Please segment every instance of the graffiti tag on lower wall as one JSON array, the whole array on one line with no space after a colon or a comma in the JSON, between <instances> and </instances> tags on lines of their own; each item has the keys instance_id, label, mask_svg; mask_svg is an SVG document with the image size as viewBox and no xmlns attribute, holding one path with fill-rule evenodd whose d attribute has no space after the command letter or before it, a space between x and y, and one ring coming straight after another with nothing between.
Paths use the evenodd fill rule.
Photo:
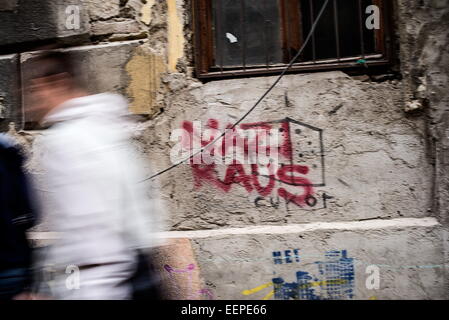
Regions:
<instances>
[{"instance_id":1,"label":"graffiti tag on lower wall","mask_svg":"<svg viewBox=\"0 0 449 320\"><path fill-rule=\"evenodd\" d=\"M296 271L296 281L292 282L287 282L281 277L272 278L272 281L261 285L254 288L242 291L242 295L251 295L270 287L270 291L261 299L267 300L274 296L274 299L283 300L345 300L354 298L355 275L353 258L347 257L347 250L333 250L325 253L324 260L313 262L317 270L312 273L300 270Z\"/></svg>"},{"instance_id":2,"label":"graffiti tag on lower wall","mask_svg":"<svg viewBox=\"0 0 449 320\"><path fill-rule=\"evenodd\" d=\"M267 206L277 208L281 200L305 209L326 208L326 200L331 197L316 192L315 188L325 186L324 154L323 145L323 130L301 122L287 118L275 121L241 124L235 129L231 125L221 124L217 119L208 119L204 133L201 127L189 121L184 121L182 130L183 134L179 149L183 151L197 150L207 146L224 132L223 138L217 141L213 147L204 152L193 157L190 161L196 190L207 185L211 185L220 190L227 192L238 186L243 187L249 194L253 194L255 198L254 203L256 207ZM267 159L259 157L262 152ZM256 159L264 159L268 161L253 161Z\"/></svg>"},{"instance_id":3,"label":"graffiti tag on lower wall","mask_svg":"<svg viewBox=\"0 0 449 320\"><path fill-rule=\"evenodd\" d=\"M300 262L299 251L299 249L294 249L292 250L276 251L272 252L273 260L274 264L281 264L285 263L288 264L294 262L292 261Z\"/></svg>"},{"instance_id":4,"label":"graffiti tag on lower wall","mask_svg":"<svg viewBox=\"0 0 449 320\"><path fill-rule=\"evenodd\" d=\"M187 297L186 299L190 300L201 299L214 300L214 295L210 289L205 288L198 290L193 290L193 284L192 273L195 268L195 264L190 264L185 268L178 269L168 265L164 265L164 269L168 272L171 282L175 286L178 293L181 293L182 290L178 287L178 282L175 278L175 274L182 275L187 275L188 282L187 285Z\"/></svg>"},{"instance_id":5,"label":"graffiti tag on lower wall","mask_svg":"<svg viewBox=\"0 0 449 320\"><path fill-rule=\"evenodd\" d=\"M337 300L352 299L354 296L354 264L352 258L347 257L347 250L334 251L328 251L325 255L325 260L315 262L318 268L318 274L314 275L307 272L301 271L296 271L296 282L288 283L280 277L272 279L275 293L275 299L290 300L288 299L301 300Z\"/></svg>"}]
</instances>

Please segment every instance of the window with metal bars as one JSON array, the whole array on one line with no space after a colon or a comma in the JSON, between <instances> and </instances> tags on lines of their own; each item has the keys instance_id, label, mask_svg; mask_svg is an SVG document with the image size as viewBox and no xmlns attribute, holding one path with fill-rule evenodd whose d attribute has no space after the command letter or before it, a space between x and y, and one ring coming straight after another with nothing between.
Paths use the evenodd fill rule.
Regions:
<instances>
[{"instance_id":1,"label":"window with metal bars","mask_svg":"<svg viewBox=\"0 0 449 320\"><path fill-rule=\"evenodd\" d=\"M243 75L276 73L292 60L300 49L312 26L325 0L193 0L196 75L200 78L229 77ZM306 45L302 53L292 66L291 71L300 71L351 68L355 69L364 67L386 65L390 63L391 55L390 27L389 18L391 2L387 0L330 0L310 40ZM372 13L365 9L374 4L379 10L379 28L368 28L365 23Z\"/></svg>"}]
</instances>

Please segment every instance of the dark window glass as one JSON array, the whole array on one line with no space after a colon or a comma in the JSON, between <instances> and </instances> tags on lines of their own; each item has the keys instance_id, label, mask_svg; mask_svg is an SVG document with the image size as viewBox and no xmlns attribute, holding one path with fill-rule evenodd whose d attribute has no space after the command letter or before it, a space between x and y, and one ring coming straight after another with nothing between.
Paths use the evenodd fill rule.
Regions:
<instances>
[{"instance_id":1,"label":"dark window glass","mask_svg":"<svg viewBox=\"0 0 449 320\"><path fill-rule=\"evenodd\" d=\"M348 57L374 53L374 30L368 30L365 26L365 20L367 16L365 13L365 8L373 3L369 0L362 0L360 9L358 0L337 0L334 8L334 1L330 1L327 9L324 13L316 29L314 36L311 40L310 44L306 47L302 60L306 61L323 59ZM301 2L301 12L304 30L304 34L308 34L312 24L325 0L307 0ZM363 47L362 44L361 31L363 35Z\"/></svg>"},{"instance_id":2,"label":"dark window glass","mask_svg":"<svg viewBox=\"0 0 449 320\"><path fill-rule=\"evenodd\" d=\"M214 47L215 57L215 67L234 67L267 65L279 63L283 63L282 55L281 34L281 18L278 1L276 0L225 0L221 1L213 1L213 11L215 35L215 43Z\"/></svg>"}]
</instances>

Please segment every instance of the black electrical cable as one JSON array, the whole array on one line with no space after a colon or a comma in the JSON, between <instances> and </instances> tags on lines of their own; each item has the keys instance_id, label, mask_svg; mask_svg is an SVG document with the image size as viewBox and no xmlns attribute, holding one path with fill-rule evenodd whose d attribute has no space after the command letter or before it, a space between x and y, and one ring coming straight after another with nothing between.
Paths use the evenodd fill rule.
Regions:
<instances>
[{"instance_id":1,"label":"black electrical cable","mask_svg":"<svg viewBox=\"0 0 449 320\"><path fill-rule=\"evenodd\" d=\"M315 30L318 23L328 4L329 0L326 0L322 7L313 24L309 33L298 52L285 68L274 82L268 89L248 111L237 121L228 129L233 129L245 119L260 103L272 90L276 86L302 53L305 47L309 41ZM197 155L204 152L207 149L214 144L225 135L226 131L224 131L221 135L204 147L197 152L191 155L187 158L181 161L176 163L169 167L143 180L141 182L152 179L162 174L175 168L181 164L191 159Z\"/></svg>"}]
</instances>

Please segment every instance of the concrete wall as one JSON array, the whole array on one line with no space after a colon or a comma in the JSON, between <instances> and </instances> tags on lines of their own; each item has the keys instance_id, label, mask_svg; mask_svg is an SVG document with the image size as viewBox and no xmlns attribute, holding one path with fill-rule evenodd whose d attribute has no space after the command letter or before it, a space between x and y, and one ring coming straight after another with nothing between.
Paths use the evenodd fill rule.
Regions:
<instances>
[{"instance_id":1,"label":"concrete wall","mask_svg":"<svg viewBox=\"0 0 449 320\"><path fill-rule=\"evenodd\" d=\"M170 231L165 236L176 240L167 247L160 248L158 270L170 280L170 297L229 299L448 299L449 285L447 275L448 252L447 175L447 74L447 1L421 1L420 5L399 0L395 2L396 39L402 79L374 81L368 77L351 77L341 71L288 75L243 123L277 129L291 152L281 156L281 166L269 178L258 175L262 167L222 165L199 166L183 164L157 178L168 206ZM140 121L135 127L135 142L144 157L159 170L171 165L170 152L176 142L169 139L174 129L189 128L192 121L200 121L203 127L223 129L241 117L274 81L276 77L264 77L224 80L202 83L192 77L193 63L190 3L179 0L155 1L79 1L81 28L69 32L57 22L46 35L51 38L63 38L83 63L83 70L92 92L113 91L126 95L130 101L130 111L139 115ZM30 28L26 37L9 37L8 55L0 56L0 96L2 129L7 130L9 121L15 121L16 129L9 131L27 146L31 156L29 170L38 176L39 132L20 131L20 106L27 103L26 91L18 100L19 78L25 79L30 72L25 65L33 57L27 43L41 41L41 35ZM24 0L16 0L15 6L0 8L0 17L25 14L22 9L32 5ZM43 225L32 236L42 242L51 238L51 227ZM291 174L301 179L291 185L286 180ZM54 5L47 12L59 12ZM314 187L301 186L305 180ZM13 77L1 77L8 71Z\"/></svg>"}]
</instances>

